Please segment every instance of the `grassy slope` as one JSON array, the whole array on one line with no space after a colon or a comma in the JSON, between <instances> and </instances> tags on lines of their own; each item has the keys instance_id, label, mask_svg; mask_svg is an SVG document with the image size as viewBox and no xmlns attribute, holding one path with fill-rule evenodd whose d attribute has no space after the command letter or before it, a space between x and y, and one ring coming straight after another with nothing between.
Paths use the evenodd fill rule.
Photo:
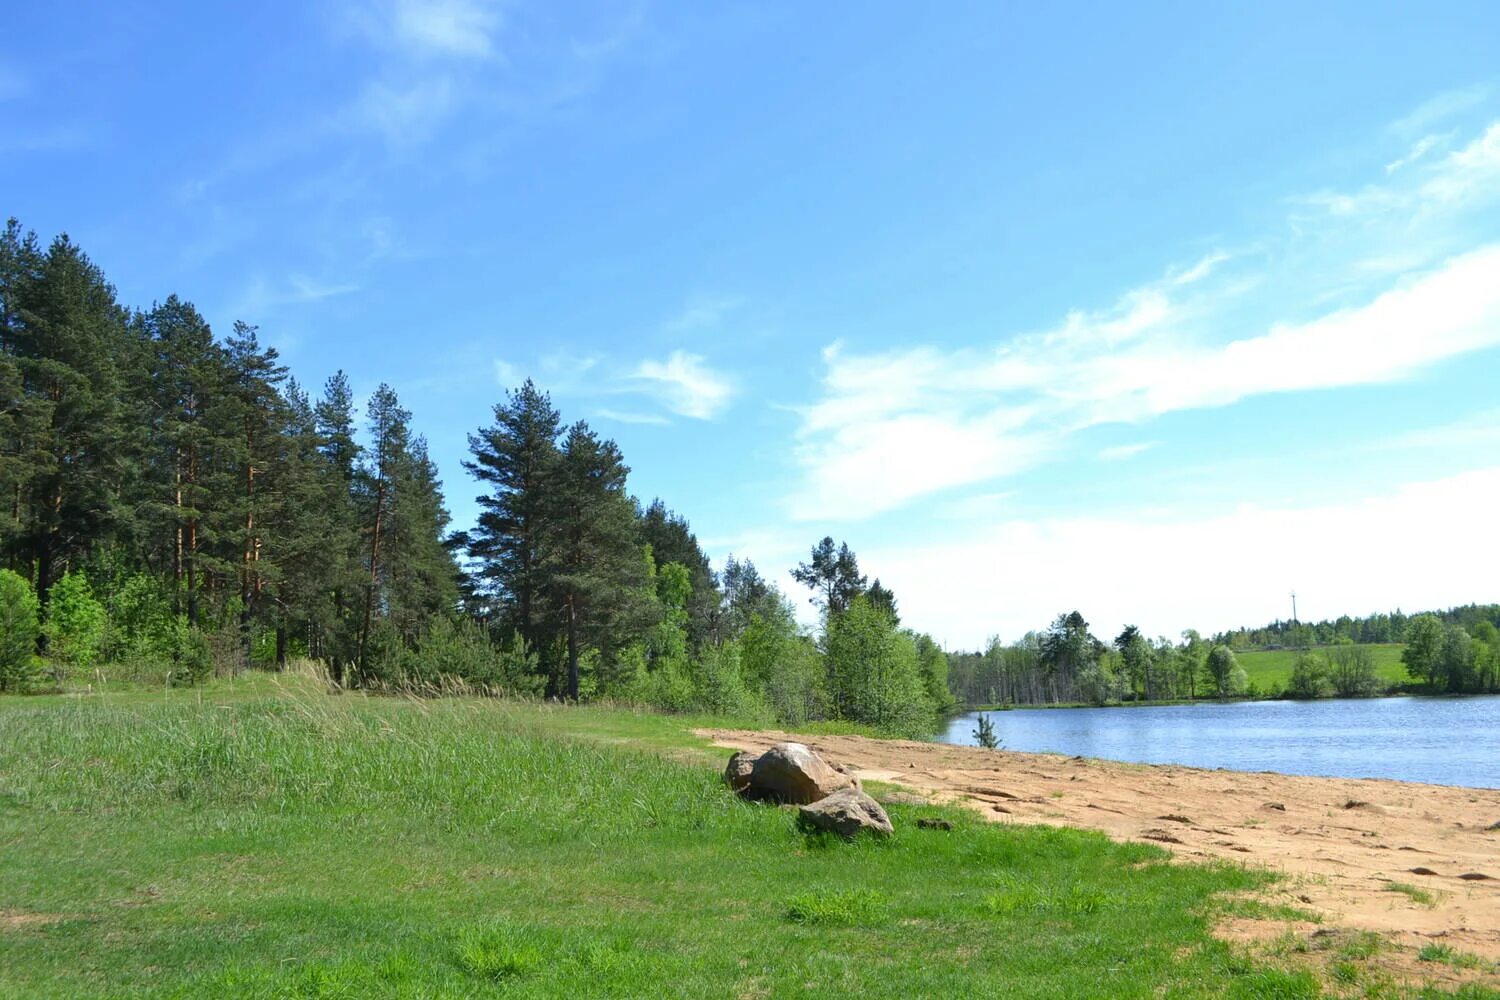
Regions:
<instances>
[{"instance_id":1,"label":"grassy slope","mask_svg":"<svg viewBox=\"0 0 1500 1000\"><path fill-rule=\"evenodd\" d=\"M1300 653L1296 649L1243 651L1236 653L1237 660L1245 670L1249 681L1255 684L1263 691L1275 686L1285 688L1290 679L1293 667ZM1370 644L1365 647L1370 650L1378 676L1387 684L1403 683L1411 681L1401 661L1403 644ZM1314 649L1315 653L1321 654L1323 649Z\"/></svg>"},{"instance_id":2,"label":"grassy slope","mask_svg":"<svg viewBox=\"0 0 1500 1000\"><path fill-rule=\"evenodd\" d=\"M1265 877L1239 868L1164 865L1162 850L1076 831L986 825L961 812L893 805L899 835L889 842L834 843L797 834L788 811L741 803L725 793L708 759L688 749L682 761L606 741L690 748L682 720L599 710L563 710L466 700L429 703L326 696L309 687L260 679L231 691L0 700L0 997L767 997L845 995L877 997L1296 997L1316 995L1310 977L1251 966L1205 932L1217 893L1256 886ZM949 815L954 833L916 830L916 816Z\"/></svg>"}]
</instances>

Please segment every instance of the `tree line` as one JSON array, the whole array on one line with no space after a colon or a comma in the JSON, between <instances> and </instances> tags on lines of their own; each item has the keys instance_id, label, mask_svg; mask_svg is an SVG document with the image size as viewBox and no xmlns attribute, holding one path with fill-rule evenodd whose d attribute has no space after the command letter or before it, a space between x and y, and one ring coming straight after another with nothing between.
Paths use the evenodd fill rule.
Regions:
<instances>
[{"instance_id":1,"label":"tree line","mask_svg":"<svg viewBox=\"0 0 1500 1000\"><path fill-rule=\"evenodd\" d=\"M1261 689L1250 683L1229 639L1254 633L1241 629L1206 640L1195 630L1186 630L1179 639L1149 638L1132 624L1107 643L1095 637L1080 612L1061 613L1045 631L1029 633L1011 644L993 638L982 652L949 652L949 678L955 700L966 705L1012 704L1016 705L1166 701L1244 697L1362 697L1383 693L1388 685L1379 675L1370 649L1339 633L1323 646L1306 645L1298 651L1287 684ZM1403 660L1410 682L1407 689L1431 693L1500 693L1500 606L1488 605L1413 616L1402 621ZM1296 630L1263 632L1280 637L1300 635Z\"/></svg>"},{"instance_id":2,"label":"tree line","mask_svg":"<svg viewBox=\"0 0 1500 1000\"><path fill-rule=\"evenodd\" d=\"M1415 619L1424 615L1434 617L1445 625L1456 625L1471 631L1483 621L1500 627L1500 604L1469 605L1409 615L1400 610L1357 617L1347 615L1315 622L1280 620L1259 627L1244 627L1220 633L1213 640L1237 649L1258 648L1300 648L1347 643L1360 644L1393 644L1406 642L1408 631Z\"/></svg>"},{"instance_id":3,"label":"tree line","mask_svg":"<svg viewBox=\"0 0 1500 1000\"><path fill-rule=\"evenodd\" d=\"M244 322L221 340L192 304L174 295L145 309L122 306L101 270L64 235L45 245L12 219L0 242L0 691L44 687L106 674L193 684L217 673L314 658L335 685L423 690L454 682L512 694L582 700L596 697L775 721L846 720L911 734L931 731L951 704L945 655L931 639L901 626L894 594L864 577L850 548L825 538L794 571L821 611L817 630L801 629L792 603L749 561L731 558L716 572L685 519L658 499L645 505L631 495L622 451L583 422L565 423L546 393L529 381L509 392L469 439L468 473L481 489L477 524L453 531L435 464L393 387L381 384L360 408L342 371L312 395Z\"/></svg>"},{"instance_id":4,"label":"tree line","mask_svg":"<svg viewBox=\"0 0 1500 1000\"><path fill-rule=\"evenodd\" d=\"M1187 630L1177 642L1163 637L1151 639L1134 626L1128 626L1109 643L1094 636L1086 619L1077 610L1059 615L1044 632L1030 632L1011 644L994 637L982 652L949 653L949 675L956 700L966 704L1103 704L1122 701L1184 700L1241 696L1247 692L1247 678L1230 646L1205 640L1196 631Z\"/></svg>"}]
</instances>

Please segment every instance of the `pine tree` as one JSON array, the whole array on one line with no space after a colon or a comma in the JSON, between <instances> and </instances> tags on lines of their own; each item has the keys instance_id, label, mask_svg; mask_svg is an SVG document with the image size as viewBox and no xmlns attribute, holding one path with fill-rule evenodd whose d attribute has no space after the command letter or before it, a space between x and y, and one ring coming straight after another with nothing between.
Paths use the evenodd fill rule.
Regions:
<instances>
[{"instance_id":1,"label":"pine tree","mask_svg":"<svg viewBox=\"0 0 1500 1000\"><path fill-rule=\"evenodd\" d=\"M607 653L607 645L627 642L638 623L648 591L645 568L637 543L635 505L625 490L628 470L614 441L601 440L581 421L568 429L546 496L545 523L549 529L543 564L548 593L559 615L566 646L565 696L576 701L580 692L579 658L586 643Z\"/></svg>"},{"instance_id":2,"label":"pine tree","mask_svg":"<svg viewBox=\"0 0 1500 1000\"><path fill-rule=\"evenodd\" d=\"M315 484L308 487L313 494L323 498L325 519L319 528L326 579L328 606L312 614L314 654L328 658L336 684L343 682L345 664L354 661L360 620L356 617L357 595L362 592L361 535L357 505L357 470L363 453L355 437L355 410L352 391L345 373L340 371L326 381L323 395L315 407L314 424L319 464L308 457L307 463L317 469Z\"/></svg>"},{"instance_id":3,"label":"pine tree","mask_svg":"<svg viewBox=\"0 0 1500 1000\"><path fill-rule=\"evenodd\" d=\"M813 547L810 560L794 568L791 573L796 580L814 591L814 601L831 617L846 610L855 598L864 592L866 579L859 571L856 557L847 544L841 544L836 550L832 537L826 537Z\"/></svg>"},{"instance_id":4,"label":"pine tree","mask_svg":"<svg viewBox=\"0 0 1500 1000\"><path fill-rule=\"evenodd\" d=\"M206 522L215 508L223 485L216 482L216 457L226 449L227 420L217 409L226 394L227 372L222 350L214 341L211 329L194 307L173 295L139 319L154 348L150 399L154 435L159 445L148 479L154 485L152 510L157 514L165 540L178 610L186 614L190 626L198 624L201 597L209 570L223 567L212 552L213 526Z\"/></svg>"},{"instance_id":5,"label":"pine tree","mask_svg":"<svg viewBox=\"0 0 1500 1000\"><path fill-rule=\"evenodd\" d=\"M14 533L10 541L13 564L35 568L37 590L42 603L59 573L114 533L120 515L119 494L125 470L121 460L122 390L116 366L124 352L124 313L100 270L66 236L55 239L44 255L13 226L6 230L4 258L6 348L10 356L5 380L12 382L11 432L15 435L16 464L10 469ZM20 398L14 398L14 377L20 379Z\"/></svg>"},{"instance_id":6,"label":"pine tree","mask_svg":"<svg viewBox=\"0 0 1500 1000\"><path fill-rule=\"evenodd\" d=\"M542 566L547 557L549 490L558 462L559 415L547 395L528 380L517 390L507 394L506 402L494 406L494 424L468 437L472 458L463 467L489 491L477 498L480 509L475 530L469 535L468 555L477 563L479 581L502 607L504 622L521 635L530 650L544 649L557 624L546 612L545 581Z\"/></svg>"},{"instance_id":7,"label":"pine tree","mask_svg":"<svg viewBox=\"0 0 1500 1000\"><path fill-rule=\"evenodd\" d=\"M265 590L278 576L275 560L266 558L265 538L271 513L276 510L277 478L286 471L285 434L287 404L279 389L287 377L287 369L278 363L278 352L272 347L261 348L255 327L236 322L232 336L225 343L225 360L228 378L224 410L233 433L226 433L226 452L223 463L230 484L219 506L224 523L222 536L232 547L238 562L239 628L243 659L248 666L253 621L261 611Z\"/></svg>"},{"instance_id":8,"label":"pine tree","mask_svg":"<svg viewBox=\"0 0 1500 1000\"><path fill-rule=\"evenodd\" d=\"M381 383L366 408L371 444L357 478L364 560L365 579L355 661L362 678L369 676L368 654L371 634L378 612L386 607L384 588L387 571L383 546L387 544L396 500L396 485L408 456L410 412L401 407L395 392L389 385Z\"/></svg>"}]
</instances>

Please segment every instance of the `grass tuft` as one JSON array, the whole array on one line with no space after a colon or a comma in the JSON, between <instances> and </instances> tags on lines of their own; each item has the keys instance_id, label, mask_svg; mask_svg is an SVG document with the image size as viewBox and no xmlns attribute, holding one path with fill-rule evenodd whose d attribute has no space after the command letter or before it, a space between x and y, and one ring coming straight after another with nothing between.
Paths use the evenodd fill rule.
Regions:
<instances>
[{"instance_id":1,"label":"grass tuft","mask_svg":"<svg viewBox=\"0 0 1500 1000\"><path fill-rule=\"evenodd\" d=\"M886 922L889 916L890 901L881 892L865 889L827 890L799 894L791 899L786 910L787 919L798 924L862 927L871 927Z\"/></svg>"},{"instance_id":2,"label":"grass tuft","mask_svg":"<svg viewBox=\"0 0 1500 1000\"><path fill-rule=\"evenodd\" d=\"M543 952L534 941L534 933L525 927L490 926L464 929L459 933L455 955L461 967L475 977L497 981L537 972L543 964Z\"/></svg>"},{"instance_id":3,"label":"grass tuft","mask_svg":"<svg viewBox=\"0 0 1500 1000\"><path fill-rule=\"evenodd\" d=\"M1387 885L1387 890L1405 895L1414 903L1431 908L1436 906L1438 901L1433 893L1410 884L1398 882L1392 882Z\"/></svg>"}]
</instances>

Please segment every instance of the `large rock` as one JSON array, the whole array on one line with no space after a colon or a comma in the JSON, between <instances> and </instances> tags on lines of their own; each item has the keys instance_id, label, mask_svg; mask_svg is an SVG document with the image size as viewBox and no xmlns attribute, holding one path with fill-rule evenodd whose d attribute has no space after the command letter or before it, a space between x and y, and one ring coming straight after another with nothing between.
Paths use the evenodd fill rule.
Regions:
<instances>
[{"instance_id":1,"label":"large rock","mask_svg":"<svg viewBox=\"0 0 1500 1000\"><path fill-rule=\"evenodd\" d=\"M815 802L843 789L857 788L857 782L853 777L832 767L805 745L797 743L782 743L774 746L761 755L753 765L748 788L743 792L749 797L794 804L803 804Z\"/></svg>"},{"instance_id":2,"label":"large rock","mask_svg":"<svg viewBox=\"0 0 1500 1000\"><path fill-rule=\"evenodd\" d=\"M851 788L847 788L835 792L820 800L803 806L799 810L799 823L805 828L830 831L844 838L853 838L864 830L878 837L891 836L893 829L890 819L880 804L864 792Z\"/></svg>"},{"instance_id":3,"label":"large rock","mask_svg":"<svg viewBox=\"0 0 1500 1000\"><path fill-rule=\"evenodd\" d=\"M744 794L750 786L753 769L757 758L755 754L745 751L738 751L730 758L724 773L724 781L735 793Z\"/></svg>"}]
</instances>

